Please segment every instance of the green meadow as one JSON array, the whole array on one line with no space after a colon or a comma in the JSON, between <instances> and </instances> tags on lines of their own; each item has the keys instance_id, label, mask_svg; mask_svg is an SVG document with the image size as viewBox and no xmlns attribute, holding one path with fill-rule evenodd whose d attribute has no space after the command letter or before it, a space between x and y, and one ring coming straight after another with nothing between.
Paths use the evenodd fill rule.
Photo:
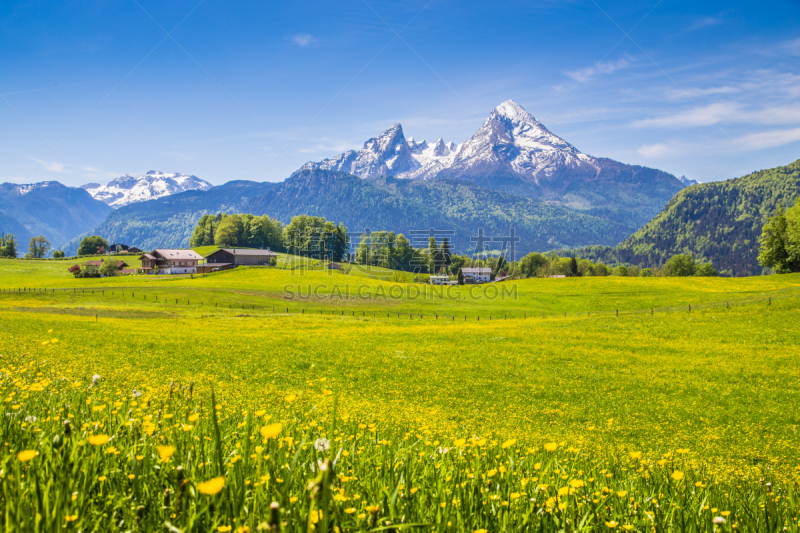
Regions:
<instances>
[{"instance_id":1,"label":"green meadow","mask_svg":"<svg viewBox=\"0 0 800 533\"><path fill-rule=\"evenodd\" d=\"M800 471L800 274L743 278L641 278L607 277L517 280L478 287L433 288L388 270L335 270L287 256L277 267L251 267L205 275L74 279L67 271L70 261L0 261L0 358L7 416L3 465L6 523L28 530L44 483L61 497L47 509L40 509L42 530L100 530L113 516L116 530L162 528L167 521L180 531L267 529L345 531L416 528L428 531L604 531L615 528L640 531L797 530L800 517L795 499ZM213 478L224 485L213 495L204 491ZM15 489L11 474L34 478ZM16 454L28 450L40 454L24 462ZM91 436L109 436L108 443L91 444ZM64 419L71 419L72 435L64 436ZM174 448L167 459L156 446ZM178 509L174 497L189 489ZM159 490L137 486L140 477ZM84 461L83 471L66 471Z\"/></svg>"}]
</instances>

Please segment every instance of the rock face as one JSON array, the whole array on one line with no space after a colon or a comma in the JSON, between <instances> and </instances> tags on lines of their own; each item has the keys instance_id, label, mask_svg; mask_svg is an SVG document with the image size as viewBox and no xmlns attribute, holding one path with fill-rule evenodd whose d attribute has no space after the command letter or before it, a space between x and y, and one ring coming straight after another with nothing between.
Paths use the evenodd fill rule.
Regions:
<instances>
[{"instance_id":1,"label":"rock face","mask_svg":"<svg viewBox=\"0 0 800 533\"><path fill-rule=\"evenodd\" d=\"M96 183L91 183L80 187L88 192L95 198L115 208L137 202L155 199L189 190L200 190L205 191L211 188L211 184L192 175L185 175L177 173L166 174L159 171L149 171L146 175L138 177L127 175L116 178L104 186Z\"/></svg>"},{"instance_id":2,"label":"rock face","mask_svg":"<svg viewBox=\"0 0 800 533\"><path fill-rule=\"evenodd\" d=\"M650 168L628 165L604 158L598 158L585 154L550 131L517 103L507 100L495 108L474 135L462 144L446 143L440 138L434 143L405 138L400 124L396 124L377 137L368 140L361 150L352 150L330 159L306 163L300 170L331 170L345 172L364 178L387 175L409 179L435 179L468 180L484 187L550 203L626 224L635 231L654 216L684 184L671 174Z\"/></svg>"}]
</instances>

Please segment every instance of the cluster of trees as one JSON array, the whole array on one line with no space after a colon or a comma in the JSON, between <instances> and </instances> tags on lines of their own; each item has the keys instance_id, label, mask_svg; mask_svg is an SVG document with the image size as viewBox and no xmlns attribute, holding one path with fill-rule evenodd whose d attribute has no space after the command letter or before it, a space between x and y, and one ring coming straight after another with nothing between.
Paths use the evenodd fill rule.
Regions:
<instances>
[{"instance_id":1,"label":"cluster of trees","mask_svg":"<svg viewBox=\"0 0 800 533\"><path fill-rule=\"evenodd\" d=\"M42 235L29 239L28 252L23 256L27 259L38 259L45 258L49 252L51 248L49 241ZM18 253L18 244L13 234L0 234L0 257L12 258L16 258ZM54 250L52 256L55 258L63 258L65 254L59 250Z\"/></svg>"},{"instance_id":2,"label":"cluster of trees","mask_svg":"<svg viewBox=\"0 0 800 533\"><path fill-rule=\"evenodd\" d=\"M289 225L283 229L284 241L284 249L291 254L330 260L336 262L350 259L350 240L346 226L341 223L336 225L322 217L300 215L292 218Z\"/></svg>"},{"instance_id":3,"label":"cluster of trees","mask_svg":"<svg viewBox=\"0 0 800 533\"><path fill-rule=\"evenodd\" d=\"M596 263L588 259L581 259L573 257L561 257L554 254L546 255L534 252L525 256L509 268L511 275L518 278L543 277L562 275L569 277L586 276L621 276L638 277L661 276L717 276L716 272L710 263L702 263L695 261L691 255L685 254L674 255L666 262L662 268L641 268L637 266L622 265L615 267L610 267L602 263Z\"/></svg>"},{"instance_id":4,"label":"cluster of trees","mask_svg":"<svg viewBox=\"0 0 800 533\"><path fill-rule=\"evenodd\" d=\"M17 243L13 234L0 234L0 257L5 258L17 258Z\"/></svg>"},{"instance_id":5,"label":"cluster of trees","mask_svg":"<svg viewBox=\"0 0 800 533\"><path fill-rule=\"evenodd\" d=\"M800 272L800 200L796 200L795 205L787 210L780 204L774 216L770 217L763 229L760 239L760 252L758 258L760 264L778 273Z\"/></svg>"},{"instance_id":6,"label":"cluster of trees","mask_svg":"<svg viewBox=\"0 0 800 533\"><path fill-rule=\"evenodd\" d=\"M260 217L249 214L223 214L202 216L195 227L190 242L190 246L195 247L215 245L224 248L240 247L264 249L269 248L279 250L283 249L283 225L278 221L266 215Z\"/></svg>"},{"instance_id":7,"label":"cluster of trees","mask_svg":"<svg viewBox=\"0 0 800 533\"><path fill-rule=\"evenodd\" d=\"M78 256L95 255L101 255L107 252L109 245L108 241L100 236L95 235L93 236L88 236L82 239L78 248L77 253Z\"/></svg>"}]
</instances>

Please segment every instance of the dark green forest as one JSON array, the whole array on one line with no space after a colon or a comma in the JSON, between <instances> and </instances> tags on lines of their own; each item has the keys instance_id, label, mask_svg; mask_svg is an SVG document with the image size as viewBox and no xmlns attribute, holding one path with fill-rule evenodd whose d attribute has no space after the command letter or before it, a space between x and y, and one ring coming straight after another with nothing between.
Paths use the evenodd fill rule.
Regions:
<instances>
[{"instance_id":1,"label":"dark green forest","mask_svg":"<svg viewBox=\"0 0 800 533\"><path fill-rule=\"evenodd\" d=\"M654 219L616 247L592 246L558 252L562 255L571 254L610 264L628 264L643 268L663 265L669 257L679 254L689 254L699 261L712 263L715 269L724 275L743 276L761 274L764 269L758 262L760 236L765 223L780 205L791 206L800 193L800 159L789 165L756 172L736 179L695 185L680 191Z\"/></svg>"}]
</instances>

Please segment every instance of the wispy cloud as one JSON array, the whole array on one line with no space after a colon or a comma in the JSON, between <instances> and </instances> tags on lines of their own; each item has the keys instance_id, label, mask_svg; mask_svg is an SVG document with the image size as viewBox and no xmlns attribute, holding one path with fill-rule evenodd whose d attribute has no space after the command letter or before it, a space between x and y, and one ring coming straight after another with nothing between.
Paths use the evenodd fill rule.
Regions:
<instances>
[{"instance_id":1,"label":"wispy cloud","mask_svg":"<svg viewBox=\"0 0 800 533\"><path fill-rule=\"evenodd\" d=\"M695 127L710 126L722 123L733 123L755 125L780 124L795 124L800 122L800 105L795 105L780 107L764 107L756 109L747 109L741 104L734 102L723 102L701 106L697 106L687 110L654 118L632 121L631 126L637 128L686 127Z\"/></svg>"},{"instance_id":2,"label":"wispy cloud","mask_svg":"<svg viewBox=\"0 0 800 533\"><path fill-rule=\"evenodd\" d=\"M29 159L41 164L42 167L47 171L60 173L69 172L64 163L49 161L43 161L29 156Z\"/></svg>"},{"instance_id":3,"label":"wispy cloud","mask_svg":"<svg viewBox=\"0 0 800 533\"><path fill-rule=\"evenodd\" d=\"M642 156L647 158L654 159L675 155L678 151L676 146L674 144L660 143L645 145L638 149L638 153Z\"/></svg>"},{"instance_id":4,"label":"wispy cloud","mask_svg":"<svg viewBox=\"0 0 800 533\"><path fill-rule=\"evenodd\" d=\"M738 139L739 143L744 150L757 150L776 147L800 140L800 128L793 128L789 129L782 129L763 132L759 132L743 136Z\"/></svg>"},{"instance_id":5,"label":"wispy cloud","mask_svg":"<svg viewBox=\"0 0 800 533\"><path fill-rule=\"evenodd\" d=\"M299 33L301 34L296 34L290 37L290 40L296 44L301 47L306 47L310 45L317 40L311 34L307 33Z\"/></svg>"},{"instance_id":6,"label":"wispy cloud","mask_svg":"<svg viewBox=\"0 0 800 533\"><path fill-rule=\"evenodd\" d=\"M591 80L596 74L610 74L618 70L623 69L629 66L632 62L626 57L622 57L615 61L601 61L594 65L587 67L571 71L564 71L565 75L578 82Z\"/></svg>"},{"instance_id":7,"label":"wispy cloud","mask_svg":"<svg viewBox=\"0 0 800 533\"><path fill-rule=\"evenodd\" d=\"M701 17L696 19L682 31L687 32L698 30L704 28L718 25L722 23L724 19L723 20L722 14L718 16L711 16Z\"/></svg>"}]
</instances>

